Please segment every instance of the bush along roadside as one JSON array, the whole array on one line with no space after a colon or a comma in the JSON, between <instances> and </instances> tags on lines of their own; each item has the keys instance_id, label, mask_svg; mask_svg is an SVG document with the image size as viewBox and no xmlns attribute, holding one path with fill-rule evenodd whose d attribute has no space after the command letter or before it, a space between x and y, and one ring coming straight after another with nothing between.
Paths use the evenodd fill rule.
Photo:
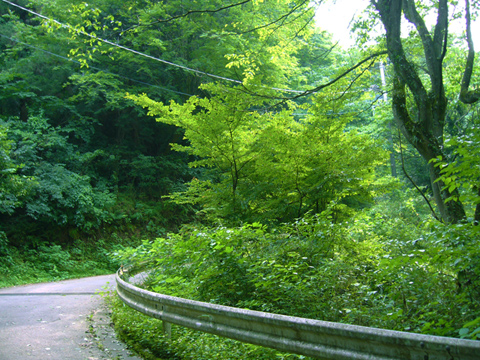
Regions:
<instances>
[{"instance_id":1,"label":"bush along roadside","mask_svg":"<svg viewBox=\"0 0 480 360\"><path fill-rule=\"evenodd\" d=\"M95 242L77 241L69 245L63 245L47 243L20 247L6 246L0 259L0 287L5 287L24 284L53 281L99 275L110 274L116 271L120 265L116 260L108 255L125 247L120 243L110 243L100 240Z\"/></svg>"},{"instance_id":2,"label":"bush along roadside","mask_svg":"<svg viewBox=\"0 0 480 360\"><path fill-rule=\"evenodd\" d=\"M152 241L144 241L141 246L124 250L116 255L118 260L131 265L142 263L154 269L144 287L155 292L196 300L268 312L381 328L435 335L479 339L479 302L478 263L479 246L473 239L477 230L473 225L455 226L425 222L419 226L398 223L398 219L377 219L378 215L367 213L359 214L345 223L333 223L328 212L318 216L312 216L270 229L260 223L248 224L236 228L222 227L185 227L177 234L170 234ZM203 358L195 350L210 344L209 335L195 335L189 330L177 329L174 337L175 348L168 347L170 353L183 358ZM145 319L148 325L142 336L140 324L137 342L149 343L161 335L161 325L152 325ZM206 342L187 351L182 342L185 336L196 336ZM278 358L278 353L269 353L266 358ZM226 346L217 339L210 343ZM127 316L119 322L129 322ZM226 358L231 359L232 348ZM400 225L402 232L396 233Z\"/></svg>"}]
</instances>

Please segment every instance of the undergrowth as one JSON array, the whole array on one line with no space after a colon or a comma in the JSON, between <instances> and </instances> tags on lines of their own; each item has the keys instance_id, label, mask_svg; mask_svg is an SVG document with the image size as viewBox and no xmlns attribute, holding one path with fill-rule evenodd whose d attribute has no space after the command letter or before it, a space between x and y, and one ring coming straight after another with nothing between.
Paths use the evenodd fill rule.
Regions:
<instances>
[{"instance_id":1,"label":"undergrowth","mask_svg":"<svg viewBox=\"0 0 480 360\"><path fill-rule=\"evenodd\" d=\"M149 317L132 309L126 305L117 297L113 296L109 299L112 310L112 319L115 325L115 329L120 339L126 343L128 347L147 360L196 360L229 359L233 360L254 359L264 360L273 359L307 359L307 357L279 352L275 350L249 344L177 326L172 326L172 331L170 339L163 331L162 321Z\"/></svg>"},{"instance_id":2,"label":"undergrowth","mask_svg":"<svg viewBox=\"0 0 480 360\"><path fill-rule=\"evenodd\" d=\"M140 245L142 237L156 237L164 234L168 231L174 231L178 226L177 222L187 219L188 215L169 202L140 199L131 194L118 194L117 200L112 208L108 209L111 220L98 228L92 228L87 231L77 227L44 226L39 223L27 224L20 222L0 227L0 287L4 287L32 283L43 282L97 275L110 274L116 271L121 264L109 254L119 251L128 246L135 246ZM29 231L34 227L38 227L34 233Z\"/></svg>"},{"instance_id":3,"label":"undergrowth","mask_svg":"<svg viewBox=\"0 0 480 360\"><path fill-rule=\"evenodd\" d=\"M123 250L116 257L127 265L141 264L153 270L144 286L155 292L201 301L288 315L431 335L480 339L480 247L477 240L479 228L471 224L445 225L429 221L415 223L372 211L366 211L343 223L334 223L327 212L319 216L309 216L290 224L269 228L259 223L248 224L238 227L185 227L178 233L144 242L140 247ZM296 357L227 340L175 326L171 341L166 341L159 321L148 319L118 304L115 307L115 321L119 332L150 353L152 359L272 359Z\"/></svg>"},{"instance_id":4,"label":"undergrowth","mask_svg":"<svg viewBox=\"0 0 480 360\"><path fill-rule=\"evenodd\" d=\"M77 240L71 244L63 245L47 243L18 247L11 246L0 249L0 288L17 285L53 281L115 273L120 264L108 254L124 248L124 243L100 240L93 242Z\"/></svg>"}]
</instances>

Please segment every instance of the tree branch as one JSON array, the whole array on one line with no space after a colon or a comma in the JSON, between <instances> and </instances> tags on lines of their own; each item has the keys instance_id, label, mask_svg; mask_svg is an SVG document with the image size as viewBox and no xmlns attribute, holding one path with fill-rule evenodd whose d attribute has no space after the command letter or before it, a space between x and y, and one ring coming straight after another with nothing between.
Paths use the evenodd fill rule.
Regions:
<instances>
[{"instance_id":1,"label":"tree branch","mask_svg":"<svg viewBox=\"0 0 480 360\"><path fill-rule=\"evenodd\" d=\"M334 79L326 83L309 90L302 92L297 95L289 97L271 96L258 93L249 89L243 84L242 85L244 92L254 96L262 97L263 98L273 100L279 100L279 102L275 104L268 107L269 108L273 108L282 104L287 101L291 101L303 97L308 96L317 92L334 84L343 78L366 62L375 58L379 56L387 54L386 49L370 55L352 67L345 71ZM361 71L363 73L356 77L354 81L355 81L366 71ZM345 91L338 99L342 97L346 91ZM350 88L353 84L353 81L349 86ZM373 65L373 60L372 62L369 66Z\"/></svg>"},{"instance_id":2,"label":"tree branch","mask_svg":"<svg viewBox=\"0 0 480 360\"><path fill-rule=\"evenodd\" d=\"M416 142L413 140L421 141L416 135L417 131L417 124L413 120L410 115L407 109L407 105L405 89L405 83L396 75L393 80L392 101L392 106L393 114L399 128L409 142L416 147Z\"/></svg>"},{"instance_id":3,"label":"tree branch","mask_svg":"<svg viewBox=\"0 0 480 360\"><path fill-rule=\"evenodd\" d=\"M305 0L293 8L292 9L292 10L273 21L267 24L262 25L243 32L238 33L238 35L241 35L256 31L260 29L268 27L277 23L285 19L291 15L298 9L304 5L310 2L309 0Z\"/></svg>"},{"instance_id":4,"label":"tree branch","mask_svg":"<svg viewBox=\"0 0 480 360\"><path fill-rule=\"evenodd\" d=\"M460 96L459 97L460 101L466 104L472 104L480 100L480 90L476 89L476 90L469 91L469 87L473 71L475 55L474 46L471 31L470 0L466 0L465 18L466 20L466 33L468 48L468 52L467 59L463 76L461 84Z\"/></svg>"},{"instance_id":5,"label":"tree branch","mask_svg":"<svg viewBox=\"0 0 480 360\"><path fill-rule=\"evenodd\" d=\"M374 65L375 61L375 59L372 59L371 63L365 68L352 80L350 82L348 86L345 90L344 89L340 95L341 96L336 97L333 101L337 101L341 99L353 86L358 79L362 76L363 76L366 71Z\"/></svg>"},{"instance_id":6,"label":"tree branch","mask_svg":"<svg viewBox=\"0 0 480 360\"><path fill-rule=\"evenodd\" d=\"M342 73L332 80L327 83L323 84L312 89L308 90L293 97L288 98L288 100L293 100L303 96L309 95L311 94L319 91L334 84L341 79L362 65L370 60L375 58L379 56L387 54L386 50L382 51L380 51L373 54L372 54L359 62L355 65Z\"/></svg>"},{"instance_id":7,"label":"tree branch","mask_svg":"<svg viewBox=\"0 0 480 360\"><path fill-rule=\"evenodd\" d=\"M432 81L432 89L442 91L443 87L442 70L442 65L444 45L444 40L446 40L443 35L447 28L448 16L448 11L447 0L440 0L436 27L435 32L434 41L432 38L427 28L423 19L418 12L414 0L404 0L404 13L406 18L414 25L418 32L422 41L424 52L429 74Z\"/></svg>"},{"instance_id":8,"label":"tree branch","mask_svg":"<svg viewBox=\"0 0 480 360\"><path fill-rule=\"evenodd\" d=\"M430 34L427 28L423 19L418 12L416 8L415 2L412 0L404 0L404 4L403 11L404 9L405 18L414 25L417 30L418 31L424 45L426 45L431 48L433 44Z\"/></svg>"},{"instance_id":9,"label":"tree branch","mask_svg":"<svg viewBox=\"0 0 480 360\"><path fill-rule=\"evenodd\" d=\"M315 14L313 14L305 23L300 29L296 31L295 35L292 36L290 40L290 42L291 42L297 38L300 34L301 32L305 30L308 25L314 20L315 16ZM303 13L299 15L294 19L291 21L293 22L297 20L299 18L307 12L305 10ZM279 26L274 30L273 29L272 33L280 28L280 26Z\"/></svg>"},{"instance_id":10,"label":"tree branch","mask_svg":"<svg viewBox=\"0 0 480 360\"><path fill-rule=\"evenodd\" d=\"M386 31L386 39L389 58L393 64L395 72L410 89L414 97L418 109L422 109L422 105L429 102L428 94L424 86L413 65L408 61L402 44L401 35L401 24L402 0L390 1L392 0L378 0L376 1L370 0L380 14L380 17Z\"/></svg>"},{"instance_id":11,"label":"tree branch","mask_svg":"<svg viewBox=\"0 0 480 360\"><path fill-rule=\"evenodd\" d=\"M400 155L401 159L402 169L404 173L407 178L422 196L426 202L430 209L433 217L438 221L441 221L435 212L430 202L424 194L423 192L417 185L407 172L405 167L403 154L401 138L401 134L399 134L400 150Z\"/></svg>"},{"instance_id":12,"label":"tree branch","mask_svg":"<svg viewBox=\"0 0 480 360\"><path fill-rule=\"evenodd\" d=\"M439 8L438 12L433 41L436 47L436 52L440 54L440 59L443 60L444 54L446 51L447 44L448 26L448 5L447 0L441 0L439 3Z\"/></svg>"},{"instance_id":13,"label":"tree branch","mask_svg":"<svg viewBox=\"0 0 480 360\"><path fill-rule=\"evenodd\" d=\"M215 13L229 9L235 7L243 5L252 1L253 0L245 0L240 2L221 7L213 10L207 10L209 9L201 10L190 10L180 15L172 16L170 18L157 20L157 21L146 24L138 24L133 26L126 30L127 31L131 30L135 28L143 26L146 27L154 25L160 23L165 23L182 18L186 17L193 14L211 13Z\"/></svg>"}]
</instances>

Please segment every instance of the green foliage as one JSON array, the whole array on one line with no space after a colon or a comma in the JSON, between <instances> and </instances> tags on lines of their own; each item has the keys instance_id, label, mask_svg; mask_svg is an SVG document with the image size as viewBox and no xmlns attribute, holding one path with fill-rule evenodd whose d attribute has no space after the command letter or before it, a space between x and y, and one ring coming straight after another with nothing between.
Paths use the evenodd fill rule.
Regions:
<instances>
[{"instance_id":1,"label":"green foliage","mask_svg":"<svg viewBox=\"0 0 480 360\"><path fill-rule=\"evenodd\" d=\"M0 85L0 107L1 113L0 152L2 156L0 162L0 226L9 243L5 247L15 253L15 246L34 246L47 242L64 246L80 238L97 238L108 237L113 233L122 238L128 234L152 234L157 237L189 217L189 209L159 200L174 189L181 189L184 183L194 176L181 156L171 155L168 149L168 142L177 136L175 128L158 124L124 98L125 91L148 89L153 94L167 97L172 86L157 87L157 80L164 69L149 70L149 64L135 56L126 56L121 67L112 61L103 47L97 51L84 48L83 40L77 38L50 23L43 23L27 12L7 5L0 22ZM87 5L59 0L49 3L32 1L29 5L36 11L61 21L66 21L109 36L119 30L110 29L128 15L128 3L121 6L115 1ZM81 69L75 61L69 61L67 54L80 55L84 50L95 58L95 67ZM106 18L98 9L107 9ZM91 23L80 25L84 18ZM101 20L100 30L95 28Z\"/></svg>"},{"instance_id":2,"label":"green foliage","mask_svg":"<svg viewBox=\"0 0 480 360\"><path fill-rule=\"evenodd\" d=\"M14 247L10 246L2 248L3 242L7 239L0 234L0 287L10 286L31 283L53 281L71 278L109 274L118 269L119 263L110 257L109 253L123 248L122 242L117 239L110 239L108 243L102 240L93 241L90 239L78 240L69 245L60 245L46 242L33 246Z\"/></svg>"},{"instance_id":3,"label":"green foliage","mask_svg":"<svg viewBox=\"0 0 480 360\"><path fill-rule=\"evenodd\" d=\"M456 280L458 286L461 291L472 300L480 298L480 246L478 239L480 236L480 230L479 226L471 223L449 225L433 223L431 226L431 232L427 233L426 237L431 243L432 251L435 255L432 260L440 268L445 268L444 272L449 272Z\"/></svg>"},{"instance_id":4,"label":"green foliage","mask_svg":"<svg viewBox=\"0 0 480 360\"><path fill-rule=\"evenodd\" d=\"M72 225L86 231L97 228L104 222L108 220L108 213L103 209L114 201L113 195L105 188L93 187L91 177L81 173L83 157L78 153L76 147L67 141L67 134L49 125L46 119L41 116L31 116L27 122L11 121L5 124L8 128L10 139L16 144L11 149L12 158L18 167L17 174L34 179L28 195L24 197L22 207L16 207L16 217L25 217L45 223L51 222L59 226L65 226Z\"/></svg>"},{"instance_id":5,"label":"green foliage","mask_svg":"<svg viewBox=\"0 0 480 360\"><path fill-rule=\"evenodd\" d=\"M480 322L480 317L474 320L469 322L464 325L462 329L459 330L459 333L462 338L468 338L473 340L478 339L480 339L480 326L479 328Z\"/></svg>"},{"instance_id":6,"label":"green foliage","mask_svg":"<svg viewBox=\"0 0 480 360\"><path fill-rule=\"evenodd\" d=\"M436 166L441 168L441 175L438 180L443 182L450 193L457 189L461 190L459 196L452 196L445 201L460 201L471 208L475 208L480 202L480 185L479 181L480 177L480 169L478 165L478 155L480 152L480 132L478 128L473 128L465 135L449 139L445 143L445 145L453 148L453 160L448 162L440 157L431 160Z\"/></svg>"},{"instance_id":7,"label":"green foliage","mask_svg":"<svg viewBox=\"0 0 480 360\"><path fill-rule=\"evenodd\" d=\"M173 144L173 149L195 157L189 166L212 168L214 172L211 179L193 180L184 195L174 195L173 199L179 203L201 204L204 212L215 218L222 217L233 219L272 219L290 220L309 211L322 212L334 201L338 213L349 206L354 207L369 201L373 193L374 168L383 161L383 154L372 139L353 130L345 131L346 124L352 119L351 113L337 114L339 104L332 105L330 99L318 97L306 117L298 119L292 116L294 108L273 114L250 110L265 102L261 98L253 97L238 90L217 85L202 86L212 94L212 98L191 97L183 106L172 102L168 105L156 102L145 96L128 96L140 105L149 109L149 115L158 116L156 120L183 128L188 145Z\"/></svg>"},{"instance_id":8,"label":"green foliage","mask_svg":"<svg viewBox=\"0 0 480 360\"><path fill-rule=\"evenodd\" d=\"M12 258L11 259L10 249L8 245L8 239L4 232L0 230L0 266L5 266L9 264L11 264Z\"/></svg>"},{"instance_id":9,"label":"green foliage","mask_svg":"<svg viewBox=\"0 0 480 360\"><path fill-rule=\"evenodd\" d=\"M68 40L70 46L66 53L87 68L98 62L110 64L121 63L123 68L115 67L115 72L120 72L128 77L134 73L137 80L153 84L162 84L158 88L161 98L178 97L167 92L197 94L200 82L209 80L201 74L208 72L232 78L251 76L253 71L262 77L262 81L274 86L285 86L296 79L300 72L297 62L296 52L308 37L313 28L311 21L314 9L304 2L293 7L289 1L246 2L241 6L228 6L222 11L214 11L225 6L223 2L214 0L200 3L194 1L170 2L144 2L140 5L134 1L119 2L114 0L89 2L88 6L83 3L57 0L48 5L38 0L31 2L42 8L42 13L68 25L61 27L51 22L44 22L42 27L49 35ZM125 47L163 60L155 63L150 59L111 46L113 42ZM287 18L296 19L285 26L276 26L276 19L284 13L288 14ZM195 73L167 65L171 62L200 71ZM180 16L179 9L188 9L189 16Z\"/></svg>"},{"instance_id":10,"label":"green foliage","mask_svg":"<svg viewBox=\"0 0 480 360\"><path fill-rule=\"evenodd\" d=\"M378 174L385 172L385 149L398 153L398 141L389 143L391 114L376 105L372 84L381 85L372 63L364 64L310 98L271 88L312 88L329 82L363 57L359 50L341 51L334 47L328 34L315 30L310 22L314 9L309 2L252 1L217 12L225 1L101 1L33 0L27 6L70 26L61 27L1 2L0 27L0 286L110 272L121 262L146 265L155 270L146 286L159 292L223 304L313 318L431 334L478 338L479 263L478 228L470 224L444 225L431 222L423 200L406 187ZM302 358L174 327L172 341L160 336L159 323L115 304L117 329L149 358L224 359ZM445 153L453 152L452 161L438 161L446 187L460 190L459 200L468 204L470 213L478 204L478 133L470 130L476 119L471 110L451 99L445 122L450 138ZM462 48L449 49L445 61L445 89L447 97L455 100L464 59ZM405 48L426 87L430 89L417 35L405 39ZM422 187L429 182L422 162L403 146L407 170ZM370 9L369 17L359 19L358 29L365 37L379 16ZM242 86L215 85L202 71L237 80ZM174 233L196 213L195 220L218 224L214 227L185 225L179 233ZM104 38L149 56L122 50L98 40ZM125 243L135 246L141 238L159 238L125 250ZM150 118L132 99L160 120ZM411 93L407 93L407 108L412 106ZM125 97L127 93L147 95Z\"/></svg>"},{"instance_id":11,"label":"green foliage","mask_svg":"<svg viewBox=\"0 0 480 360\"><path fill-rule=\"evenodd\" d=\"M23 164L17 164L11 158L12 141L8 139L7 132L7 128L0 122L0 214L12 214L18 206L20 206L23 197L27 195L29 191L29 185L32 185L32 179L26 176L19 175L18 172L23 166Z\"/></svg>"},{"instance_id":12,"label":"green foliage","mask_svg":"<svg viewBox=\"0 0 480 360\"><path fill-rule=\"evenodd\" d=\"M293 223L269 229L259 223L247 224L237 228L184 228L182 232L152 241L146 241L139 247L119 254L119 260L131 265L140 264L154 270L145 285L151 290L169 295L257 310L339 322L445 336L465 335L464 325L474 320L480 306L478 292L478 258L479 246L472 236L476 230L443 225L441 229L426 223L424 228L386 216L365 211L342 223L332 223L332 213L327 212L314 216L307 216Z\"/></svg>"},{"instance_id":13,"label":"green foliage","mask_svg":"<svg viewBox=\"0 0 480 360\"><path fill-rule=\"evenodd\" d=\"M55 245L49 246L41 245L35 250L30 250L29 255L25 261L33 261L37 262L36 270L40 272L47 272L48 274L56 276L61 275L67 271L72 270L73 262L71 259L71 256L69 252L63 250L60 245Z\"/></svg>"}]
</instances>

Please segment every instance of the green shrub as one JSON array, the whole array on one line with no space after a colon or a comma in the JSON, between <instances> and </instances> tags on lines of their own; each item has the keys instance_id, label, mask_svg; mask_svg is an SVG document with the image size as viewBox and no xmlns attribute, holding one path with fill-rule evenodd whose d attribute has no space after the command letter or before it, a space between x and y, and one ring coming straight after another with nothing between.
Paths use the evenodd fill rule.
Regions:
<instances>
[{"instance_id":1,"label":"green shrub","mask_svg":"<svg viewBox=\"0 0 480 360\"><path fill-rule=\"evenodd\" d=\"M148 289L169 295L268 312L374 327L445 336L478 336L475 323L480 307L478 291L479 260L478 229L472 225L440 225L429 222L413 224L398 218L391 218L368 210L343 223L334 223L329 212L314 216L307 216L295 222L270 229L258 223L229 228L184 227L181 232L151 241L144 241L140 247L127 249L117 255L119 260L131 265L139 264L153 270L145 285ZM179 331L175 344L179 346L183 334ZM198 335L205 343L210 344L209 336ZM195 350L178 350L189 354ZM189 337L194 335L185 330Z\"/></svg>"}]
</instances>

